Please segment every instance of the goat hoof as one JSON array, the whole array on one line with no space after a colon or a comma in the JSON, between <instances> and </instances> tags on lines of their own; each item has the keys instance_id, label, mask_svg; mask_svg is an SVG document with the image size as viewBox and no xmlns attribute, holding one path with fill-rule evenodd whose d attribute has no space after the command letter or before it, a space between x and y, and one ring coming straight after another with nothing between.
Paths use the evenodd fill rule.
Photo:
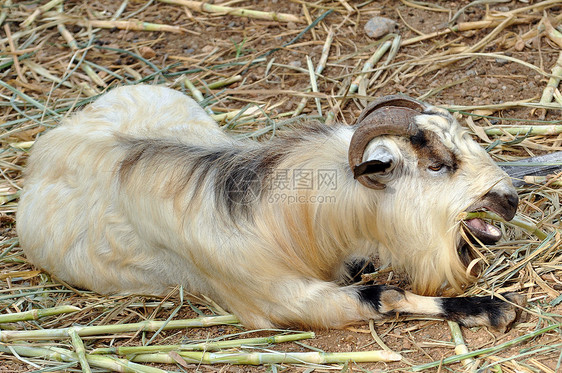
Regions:
<instances>
[{"instance_id":1,"label":"goat hoof","mask_svg":"<svg viewBox=\"0 0 562 373\"><path fill-rule=\"evenodd\" d=\"M501 315L499 319L497 325L493 325L496 330L503 332L508 332L521 318L523 308L526 304L526 296L517 293L512 292L501 294L505 299L513 304L502 302L504 306L502 309Z\"/></svg>"}]
</instances>

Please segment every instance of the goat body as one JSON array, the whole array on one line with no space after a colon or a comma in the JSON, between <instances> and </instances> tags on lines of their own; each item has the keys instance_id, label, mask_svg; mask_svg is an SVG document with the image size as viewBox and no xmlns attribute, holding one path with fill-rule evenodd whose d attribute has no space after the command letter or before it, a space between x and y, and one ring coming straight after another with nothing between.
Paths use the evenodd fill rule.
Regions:
<instances>
[{"instance_id":1,"label":"goat body","mask_svg":"<svg viewBox=\"0 0 562 373\"><path fill-rule=\"evenodd\" d=\"M517 197L509 179L446 111L426 105L411 118L416 130L407 136L387 131L365 142L357 167L350 167L348 156L354 135L368 116L354 126L307 123L286 131L268 142L237 140L223 132L194 101L180 93L164 87L139 85L114 89L37 140L31 154L17 216L17 227L22 247L31 262L71 284L101 293L132 293L161 295L178 284L192 294L203 293L237 315L249 327L291 326L338 327L357 321L401 313L441 316L468 325L490 325L501 329L509 326L517 317L517 308L496 298L444 298L429 296L441 291L445 283L457 290L474 279L466 272L467 259L457 253L464 247L458 214L487 207L510 220L515 212ZM350 263L376 254L386 263L409 274L415 294L385 285L344 285ZM477 237L499 239L497 229L477 220L466 225ZM522 299L513 293L504 296L518 304Z\"/></svg>"}]
</instances>

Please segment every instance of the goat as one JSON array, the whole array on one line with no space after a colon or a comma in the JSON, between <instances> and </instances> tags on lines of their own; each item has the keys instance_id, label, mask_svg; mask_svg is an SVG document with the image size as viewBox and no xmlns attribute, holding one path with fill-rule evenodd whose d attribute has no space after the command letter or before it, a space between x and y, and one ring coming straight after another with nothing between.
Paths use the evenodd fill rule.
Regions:
<instances>
[{"instance_id":1,"label":"goat","mask_svg":"<svg viewBox=\"0 0 562 373\"><path fill-rule=\"evenodd\" d=\"M31 152L17 215L17 229L23 249L29 261L71 284L105 294L128 294L161 295L178 284L191 294L204 294L235 314L247 327L300 326L319 328L335 328L370 318L378 319L398 313L439 316L469 326L482 324L505 330L517 319L523 296L511 293L503 295L510 303L494 297L434 297L448 287L458 291L475 279L466 268L472 257L461 232L465 228L481 241L494 242L502 236L499 229L476 218L463 224L458 217L461 212L489 209L510 221L516 212L518 197L508 177L447 111L400 95L384 97L367 106L354 126L307 123L284 131L268 142L236 139L226 134L196 102L175 90L157 86L139 85L115 88L38 139ZM386 285L357 285L346 283L350 267L375 254L384 262L410 276L414 293Z\"/></svg>"}]
</instances>

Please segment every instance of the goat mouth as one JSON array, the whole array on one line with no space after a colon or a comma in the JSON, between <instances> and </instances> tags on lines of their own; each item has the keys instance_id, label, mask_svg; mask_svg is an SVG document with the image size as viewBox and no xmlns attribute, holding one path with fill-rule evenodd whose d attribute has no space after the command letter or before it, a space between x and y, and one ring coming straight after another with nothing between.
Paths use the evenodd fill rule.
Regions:
<instances>
[{"instance_id":1,"label":"goat mouth","mask_svg":"<svg viewBox=\"0 0 562 373\"><path fill-rule=\"evenodd\" d=\"M493 244L497 242L502 236L501 230L495 226L479 218L472 218L474 219L464 220L464 227L468 230L467 234L469 238L475 238L484 244Z\"/></svg>"},{"instance_id":2,"label":"goat mouth","mask_svg":"<svg viewBox=\"0 0 562 373\"><path fill-rule=\"evenodd\" d=\"M478 257L474 248L475 245L479 246L482 244L486 245L495 244L502 236L501 230L495 226L479 218L474 218L461 221L466 234L463 234L458 247L457 253L461 261L465 267L469 267L472 261ZM474 264L471 269L471 274L476 276L481 268L480 264Z\"/></svg>"},{"instance_id":3,"label":"goat mouth","mask_svg":"<svg viewBox=\"0 0 562 373\"><path fill-rule=\"evenodd\" d=\"M476 263L471 266L471 262L478 257L475 247L475 245L479 246L482 244L486 245L495 244L502 236L501 230L495 226L479 218L475 218L464 220L462 224L466 234L463 234L458 247L457 253L462 264L466 267L471 267L470 274L476 277L482 268L480 263Z\"/></svg>"},{"instance_id":4,"label":"goat mouth","mask_svg":"<svg viewBox=\"0 0 562 373\"><path fill-rule=\"evenodd\" d=\"M463 221L463 225L467 238L473 243L493 244L500 240L502 233L500 229L494 225L479 218L472 218ZM496 214L507 221L511 220L514 217L516 209L516 203L514 206L490 197L495 195L489 193L489 196L482 199L469 207L466 211L471 212L478 212L489 211Z\"/></svg>"},{"instance_id":5,"label":"goat mouth","mask_svg":"<svg viewBox=\"0 0 562 373\"><path fill-rule=\"evenodd\" d=\"M464 265L468 267L473 259L477 258L477 254L474 248L476 246L494 244L500 240L502 236L502 231L494 225L480 218L471 218L462 220L462 225L464 232L458 246L458 254L461 261ZM495 199L490 198L491 195L482 199L471 206L465 211L477 213L487 211L493 212L502 218L507 221L511 220L515 215L516 205L510 205L506 207L504 203L499 202ZM474 275L479 266L477 264L472 267L471 271Z\"/></svg>"}]
</instances>

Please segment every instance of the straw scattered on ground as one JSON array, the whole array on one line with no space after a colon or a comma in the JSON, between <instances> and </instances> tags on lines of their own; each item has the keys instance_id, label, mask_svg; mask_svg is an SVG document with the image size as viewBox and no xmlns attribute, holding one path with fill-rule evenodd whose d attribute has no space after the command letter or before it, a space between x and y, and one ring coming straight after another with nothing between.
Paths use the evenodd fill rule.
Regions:
<instances>
[{"instance_id":1,"label":"straw scattered on ground","mask_svg":"<svg viewBox=\"0 0 562 373\"><path fill-rule=\"evenodd\" d=\"M0 371L132 371L136 372L246 370L229 364L267 364L272 371L352 370L445 371L554 372L562 370L562 323L561 174L527 179L530 185L519 189L521 203L515 224L501 224L506 238L499 245L480 249L485 271L477 283L465 290L469 296L516 290L528 296L527 318L503 335L481 328L465 329L439 320L406 318L355 325L347 329L306 332L279 330L246 330L209 300L186 299L179 288L164 298L103 296L71 287L28 264L19 247L14 218L27 155L37 137L112 87L135 83L164 84L192 95L227 131L265 141L279 128L307 118L350 123L373 97L400 92L450 109L498 162L514 164L523 158L562 150L562 2L489 0L424 2L411 0L365 1L339 0L298 1L224 1L204 2L183 0L137 1L2 1L0 8ZM362 27L374 15L395 19L398 27L379 39L368 38ZM406 278L386 267L364 278L408 287Z\"/></svg>"}]
</instances>

